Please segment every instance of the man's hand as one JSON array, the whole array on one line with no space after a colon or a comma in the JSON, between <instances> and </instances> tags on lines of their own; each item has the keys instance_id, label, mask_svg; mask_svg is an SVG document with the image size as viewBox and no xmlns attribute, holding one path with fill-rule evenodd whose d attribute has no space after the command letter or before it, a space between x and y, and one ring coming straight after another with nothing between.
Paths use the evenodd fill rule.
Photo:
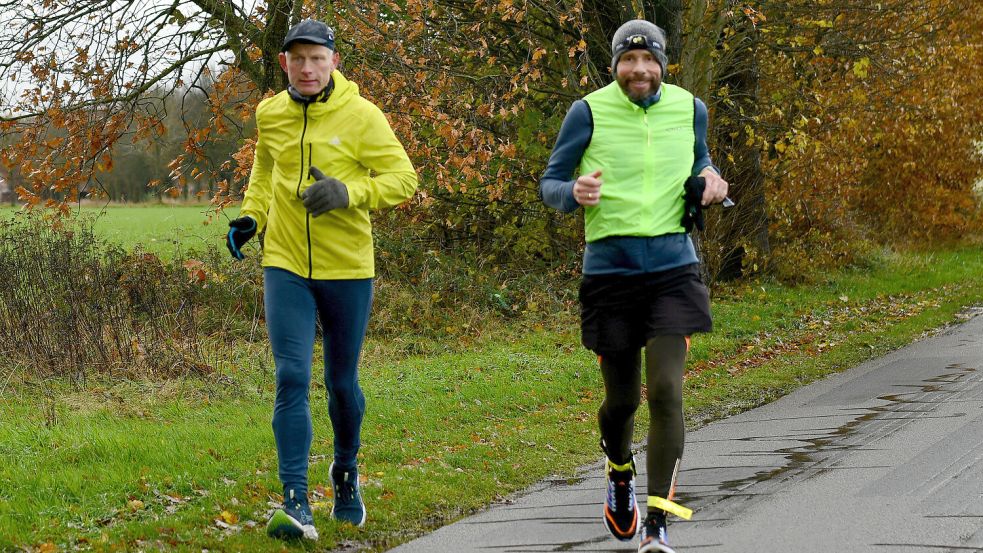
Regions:
<instances>
[{"instance_id":1,"label":"man's hand","mask_svg":"<svg viewBox=\"0 0 983 553\"><path fill-rule=\"evenodd\" d=\"M349 196L347 186L336 178L325 176L316 166L310 166L310 176L317 180L301 194L305 208L314 218L333 209L345 208L349 207Z\"/></svg>"},{"instance_id":2,"label":"man's hand","mask_svg":"<svg viewBox=\"0 0 983 553\"><path fill-rule=\"evenodd\" d=\"M728 183L708 167L697 176L691 176L684 182L684 213L681 223L688 234L695 228L702 231L705 226L703 209L713 204L722 203L725 208L735 205L727 196Z\"/></svg>"},{"instance_id":3,"label":"man's hand","mask_svg":"<svg viewBox=\"0 0 983 553\"><path fill-rule=\"evenodd\" d=\"M595 206L599 204L600 198L600 188L602 184L601 175L601 170L595 170L591 174L578 176L573 188L573 194L576 201L583 206Z\"/></svg>"},{"instance_id":4,"label":"man's hand","mask_svg":"<svg viewBox=\"0 0 983 553\"><path fill-rule=\"evenodd\" d=\"M701 204L705 207L714 204L723 202L727 196L729 185L723 178L714 171L708 167L701 171L700 176L704 178L705 182L705 186L702 197Z\"/></svg>"},{"instance_id":5,"label":"man's hand","mask_svg":"<svg viewBox=\"0 0 983 553\"><path fill-rule=\"evenodd\" d=\"M704 177L698 176L691 176L684 182L684 211L681 223L687 233L691 233L694 228L702 231L705 227L705 222L701 203L705 193L705 181Z\"/></svg>"},{"instance_id":6,"label":"man's hand","mask_svg":"<svg viewBox=\"0 0 983 553\"><path fill-rule=\"evenodd\" d=\"M241 247L256 234L257 228L256 222L252 217L244 216L228 222L230 229L226 237L227 247L234 258L238 260L246 258L241 251Z\"/></svg>"}]
</instances>

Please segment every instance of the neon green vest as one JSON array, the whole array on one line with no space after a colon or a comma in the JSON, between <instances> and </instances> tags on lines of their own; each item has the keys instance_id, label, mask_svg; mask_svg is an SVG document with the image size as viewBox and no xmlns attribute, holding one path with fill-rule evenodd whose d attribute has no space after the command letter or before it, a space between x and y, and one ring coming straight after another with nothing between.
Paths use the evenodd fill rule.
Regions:
<instances>
[{"instance_id":1,"label":"neon green vest","mask_svg":"<svg viewBox=\"0 0 983 553\"><path fill-rule=\"evenodd\" d=\"M586 241L591 242L610 236L643 236L648 237L685 232L680 222L683 214L683 185L693 168L695 143L694 120L694 96L684 89L663 83L660 100L646 110L632 102L615 82L584 97L591 110L593 119L593 131L590 143L581 160L579 174L584 175L600 169L602 173L601 201L598 206L585 208Z\"/></svg>"}]
</instances>

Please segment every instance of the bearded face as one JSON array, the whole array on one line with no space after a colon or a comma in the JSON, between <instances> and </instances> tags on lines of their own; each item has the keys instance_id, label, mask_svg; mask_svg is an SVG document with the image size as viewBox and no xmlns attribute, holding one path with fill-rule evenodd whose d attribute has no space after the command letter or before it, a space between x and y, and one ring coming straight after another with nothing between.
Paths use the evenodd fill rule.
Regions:
<instances>
[{"instance_id":1,"label":"bearded face","mask_svg":"<svg viewBox=\"0 0 983 553\"><path fill-rule=\"evenodd\" d=\"M662 75L662 70L661 66L655 57L649 50L641 49L633 49L622 54L618 61L616 68L616 79L619 85L626 95L634 101L642 101L656 93L661 85Z\"/></svg>"}]
</instances>

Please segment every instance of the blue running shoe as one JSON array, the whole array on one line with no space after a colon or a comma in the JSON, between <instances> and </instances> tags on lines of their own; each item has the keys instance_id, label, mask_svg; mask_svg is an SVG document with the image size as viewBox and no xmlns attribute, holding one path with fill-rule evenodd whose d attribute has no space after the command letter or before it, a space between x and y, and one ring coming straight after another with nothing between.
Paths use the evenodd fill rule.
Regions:
<instances>
[{"instance_id":1,"label":"blue running shoe","mask_svg":"<svg viewBox=\"0 0 983 553\"><path fill-rule=\"evenodd\" d=\"M633 458L623 465L616 465L609 459L606 464L607 488L607 496L603 512L603 520L606 527L613 537L621 541L627 541L633 539L636 533L639 519L634 486L635 466Z\"/></svg>"},{"instance_id":2,"label":"blue running shoe","mask_svg":"<svg viewBox=\"0 0 983 553\"><path fill-rule=\"evenodd\" d=\"M306 494L298 494L292 489L285 492L283 506L274 512L267 525L267 534L272 537L282 539L293 539L302 538L312 540L318 540L318 534L314 524L312 513Z\"/></svg>"},{"instance_id":3,"label":"blue running shoe","mask_svg":"<svg viewBox=\"0 0 983 553\"><path fill-rule=\"evenodd\" d=\"M334 463L331 464L329 474L334 495L334 505L332 509L332 516L337 520L350 523L356 526L363 526L366 519L366 509L360 496L357 469L345 470L336 470Z\"/></svg>"},{"instance_id":4,"label":"blue running shoe","mask_svg":"<svg viewBox=\"0 0 983 553\"><path fill-rule=\"evenodd\" d=\"M640 541L638 553L676 553L669 545L666 528L666 513L663 511L655 511L648 514L640 532Z\"/></svg>"}]
</instances>

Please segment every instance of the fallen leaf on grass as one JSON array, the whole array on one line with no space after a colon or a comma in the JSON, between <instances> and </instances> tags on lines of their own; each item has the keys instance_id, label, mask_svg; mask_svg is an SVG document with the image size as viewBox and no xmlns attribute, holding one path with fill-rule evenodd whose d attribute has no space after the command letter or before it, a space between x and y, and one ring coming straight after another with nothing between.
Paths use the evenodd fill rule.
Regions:
<instances>
[{"instance_id":1,"label":"fallen leaf on grass","mask_svg":"<svg viewBox=\"0 0 983 553\"><path fill-rule=\"evenodd\" d=\"M230 525L219 519L216 519L214 522L216 527L220 528L229 532L234 532L240 529L237 525Z\"/></svg>"},{"instance_id":2,"label":"fallen leaf on grass","mask_svg":"<svg viewBox=\"0 0 983 553\"><path fill-rule=\"evenodd\" d=\"M239 516L226 510L223 510L220 514L218 518L214 519L215 526L228 532L236 532L240 530L240 527L236 525L239 520Z\"/></svg>"},{"instance_id":3,"label":"fallen leaf on grass","mask_svg":"<svg viewBox=\"0 0 983 553\"><path fill-rule=\"evenodd\" d=\"M185 503L189 498L182 497L178 495L172 495L168 493L162 493L154 489L154 493L162 502L166 502L175 505Z\"/></svg>"}]
</instances>

